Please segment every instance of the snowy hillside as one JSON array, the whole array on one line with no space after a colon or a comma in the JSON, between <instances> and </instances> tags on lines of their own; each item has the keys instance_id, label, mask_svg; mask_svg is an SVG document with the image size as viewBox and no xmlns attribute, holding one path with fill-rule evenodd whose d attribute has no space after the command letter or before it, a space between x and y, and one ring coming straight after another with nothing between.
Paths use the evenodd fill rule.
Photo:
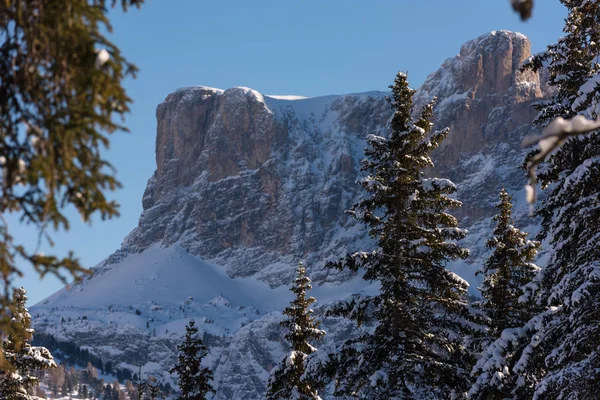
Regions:
<instances>
[{"instance_id":1,"label":"snowy hillside","mask_svg":"<svg viewBox=\"0 0 600 400\"><path fill-rule=\"evenodd\" d=\"M118 367L136 371L140 364L145 372L169 381L167 371L175 360L177 344L189 319L195 319L211 352L207 363L215 371L216 399L263 399L269 370L285 351L278 324L282 309L292 297L287 289L298 261L304 261L313 282L317 316L326 305L356 293L377 290L355 275L324 269L324 264L353 250L373 248L373 241L343 212L363 195L355 183L361 174L359 169L367 134L386 134L391 111L382 92L304 98L296 96L267 96L248 88L216 89L197 85L172 92L157 108L156 170L147 183L139 225L125 238L122 247L95 268L93 276L70 288L61 290L32 308L36 331L76 344ZM430 75L415 97L417 107L437 96L436 125L452 127L448 141L435 156L435 174L452 179L458 186L457 197L465 203L455 214L471 233L464 242L473 256L450 267L471 283L470 294L477 294L475 272L488 253L485 248L498 191L504 186L515 197L515 221L520 228L535 234L538 224L529 219L522 189L526 180L520 168L524 153L519 145L523 136L531 132L531 103L543 95L538 75L520 75L517 68L529 54L529 41L522 35L498 30L465 44L457 57L447 60L439 70ZM354 334L357 329L346 320L326 319L326 346Z\"/></svg>"},{"instance_id":2,"label":"snowy hillside","mask_svg":"<svg viewBox=\"0 0 600 400\"><path fill-rule=\"evenodd\" d=\"M270 363L282 357L284 348L279 339L280 312L293 297L286 287L271 288L266 284L253 278L230 278L218 267L190 255L176 245L167 248L154 247L139 254L128 256L115 268L70 290L63 289L33 308L37 331L54 336L58 341L71 341L83 345L104 360L125 359L114 366L136 371L140 364L144 374L155 376L163 382L171 382L171 378L164 367L175 362L175 347L190 319L194 319L210 348L209 365L215 369L216 380L223 384L237 374L241 374L239 387L227 385L233 398L245 398L240 393L253 393L245 388L246 372L236 370L242 357L248 368L265 381ZM357 277L341 285L326 283L311 291L319 300L319 306L344 298L353 293L369 293L376 289ZM247 355L248 345L254 349L251 356Z\"/></svg>"}]
</instances>

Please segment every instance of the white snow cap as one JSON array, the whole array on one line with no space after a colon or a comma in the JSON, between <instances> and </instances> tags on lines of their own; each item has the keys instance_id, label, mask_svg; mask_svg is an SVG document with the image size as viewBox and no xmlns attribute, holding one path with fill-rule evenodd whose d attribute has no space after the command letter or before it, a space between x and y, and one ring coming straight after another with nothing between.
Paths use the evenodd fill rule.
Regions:
<instances>
[{"instance_id":1,"label":"white snow cap","mask_svg":"<svg viewBox=\"0 0 600 400\"><path fill-rule=\"evenodd\" d=\"M286 100L290 101L297 100L302 100L310 98L310 97L305 96L293 95L265 95L268 97L279 100Z\"/></svg>"}]
</instances>

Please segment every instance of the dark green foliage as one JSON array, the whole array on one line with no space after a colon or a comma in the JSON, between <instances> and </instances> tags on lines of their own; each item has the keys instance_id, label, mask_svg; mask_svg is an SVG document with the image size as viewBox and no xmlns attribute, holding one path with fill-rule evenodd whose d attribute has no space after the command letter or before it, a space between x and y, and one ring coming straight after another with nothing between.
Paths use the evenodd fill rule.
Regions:
<instances>
[{"instance_id":1,"label":"dark green foliage","mask_svg":"<svg viewBox=\"0 0 600 400\"><path fill-rule=\"evenodd\" d=\"M39 231L39 240L46 239L51 245L50 230L69 229L69 222L63 210L68 206L74 207L86 222L97 212L103 219L118 215L117 204L105 198L105 193L119 187L109 163L102 158L101 150L109 145L108 135L116 130L126 130L124 126L114 121L129 111L130 100L121 84L126 77L135 75L136 67L124 59L117 47L108 40L104 32L112 30L107 17L109 3L115 5L116 1L92 0L7 0L0 3L0 215L14 214L23 223L33 225ZM68 276L79 277L85 270L72 253L65 258L42 254L15 243L5 218L0 221L0 277L4 283L0 296L0 332L20 334L8 317L11 305L12 281L22 273L17 262L29 262L41 276L50 273L66 280ZM139 6L144 0L122 0L122 7Z\"/></svg>"},{"instance_id":2,"label":"dark green foliage","mask_svg":"<svg viewBox=\"0 0 600 400\"><path fill-rule=\"evenodd\" d=\"M352 207L350 214L369 227L370 235L377 240L377 250L370 252L357 252L330 266L364 272L364 279L381 283L380 295L360 299L339 308L336 313L348 316L359 324L373 322L377 325L373 333L365 333L356 339L347 341L333 359L336 370L337 394L341 396L358 396L365 399L418 398L438 399L463 397L469 385L469 373L472 360L461 340L471 332L473 318L467 302L467 283L445 267L449 260L467 257L468 251L456 243L467 234L448 211L462 204L450 196L457 189L449 180L425 177L424 170L433 166L430 155L448 134L448 130L432 131L433 102L425 106L415 121L411 116L413 90L408 85L406 73L399 73L392 88L391 106L394 110L390 139L370 135L363 168L369 175L359 183L367 193L366 198Z\"/></svg>"},{"instance_id":3,"label":"dark green foliage","mask_svg":"<svg viewBox=\"0 0 600 400\"><path fill-rule=\"evenodd\" d=\"M551 189L536 212L542 219L541 239L548 239L552 252L547 265L532 290L538 305L544 309L535 318L535 330L517 370L525 384L520 389L520 397L580 399L596 398L600 392L598 343L600 339L600 254L600 134L595 132L580 138L572 138L551 157L539 174L542 187ZM569 118L576 115L582 115L588 118L598 118L600 109L600 92L597 84L600 73L598 58L600 51L600 2L596 0L560 0L569 12L564 29L565 35L543 53L534 57L525 67L536 70L546 63L550 76L549 85L556 89L555 96L539 105L537 122L543 124L557 117Z\"/></svg>"},{"instance_id":4,"label":"dark green foliage","mask_svg":"<svg viewBox=\"0 0 600 400\"><path fill-rule=\"evenodd\" d=\"M532 263L540 247L540 242L527 240L527 234L514 227L511 215L511 197L504 189L499 193L500 201L496 206L499 212L494 218L496 225L493 236L487 243L488 247L494 250L478 273L485 275L480 290L484 299L476 303L489 318L489 332L483 336L482 344L475 348L483 353L475 366L473 373L476 382L472 387L469 394L471 399L490 400L510 399L517 390L519 376L512 372L527 344L527 335L532 332L530 327L523 328L541 308L532 301L529 292L525 292L525 288L532 284L540 268Z\"/></svg>"},{"instance_id":5,"label":"dark green foliage","mask_svg":"<svg viewBox=\"0 0 600 400\"><path fill-rule=\"evenodd\" d=\"M552 98L539 103L534 107L539 111L535 122L541 125L545 125L556 117L560 116L567 119L579 114L586 114L586 110L592 103L596 95L596 91L590 91L580 98L580 89L596 74L600 71L600 66L597 61L597 57L600 52L600 15L598 15L598 3L594 0L561 0L562 4L570 11L564 29L565 35L555 44L549 45L546 51L532 56L521 69L537 71L545 67L549 73L548 85L557 89Z\"/></svg>"},{"instance_id":6,"label":"dark green foliage","mask_svg":"<svg viewBox=\"0 0 600 400\"><path fill-rule=\"evenodd\" d=\"M195 321L192 319L186 327L186 332L184 340L177 348L179 352L178 361L176 365L169 371L171 374L176 373L178 376L178 383L180 391L179 399L184 400L204 400L209 392L213 393L215 392L211 384L213 377L212 371L207 367L201 367L202 360L209 352L198 334L198 330L195 325Z\"/></svg>"},{"instance_id":7,"label":"dark green foliage","mask_svg":"<svg viewBox=\"0 0 600 400\"><path fill-rule=\"evenodd\" d=\"M147 384L147 381L140 381L142 380L135 382L135 388L138 400L143 400Z\"/></svg>"},{"instance_id":8,"label":"dark green foliage","mask_svg":"<svg viewBox=\"0 0 600 400\"><path fill-rule=\"evenodd\" d=\"M540 242L527 240L528 234L514 227L511 215L512 197L503 189L499 194L500 200L496 207L500 211L493 219L496 223L492 238L488 240L487 247L494 250L478 273L484 276L480 289L483 299L478 305L490 319L489 328L489 336L493 339L497 338L504 329L514 327L522 327L533 315L534 311L529 303L519 302L519 298L524 294L523 287L531 282L539 270L539 267L532 263L541 245Z\"/></svg>"},{"instance_id":9,"label":"dark green foliage","mask_svg":"<svg viewBox=\"0 0 600 400\"><path fill-rule=\"evenodd\" d=\"M14 293L11 320L19 326L18 332L26 332L23 336L11 334L2 339L2 354L4 359L10 363L12 370L0 369L0 399L11 400L29 400L28 391L37 386L40 381L33 372L57 367L50 353L46 348L31 346L30 341L34 330L30 328L31 318L25 306L27 300L26 291L22 288L17 288Z\"/></svg>"},{"instance_id":10,"label":"dark green foliage","mask_svg":"<svg viewBox=\"0 0 600 400\"><path fill-rule=\"evenodd\" d=\"M306 358L317 350L311 343L311 341L320 339L327 333L319 328L319 322L314 319L310 306L316 302L315 298L307 296L307 291L311 289L311 283L301 262L297 270L297 276L291 290L296 296L290 305L282 312L287 318L281 322L281 326L286 330L285 339L290 345L290 352L271 372L268 391L266 398L270 400L285 399L309 400L320 399L318 395L319 383L304 376Z\"/></svg>"},{"instance_id":11,"label":"dark green foliage","mask_svg":"<svg viewBox=\"0 0 600 400\"><path fill-rule=\"evenodd\" d=\"M161 391L160 387L160 383L156 383L152 384L153 383L148 383L148 388L149 396L151 400L156 400L158 397Z\"/></svg>"},{"instance_id":12,"label":"dark green foliage","mask_svg":"<svg viewBox=\"0 0 600 400\"><path fill-rule=\"evenodd\" d=\"M70 365L77 365L81 367L86 367L89 363L97 369L102 370L104 364L102 359L92 354L86 349L82 349L72 342L57 341L52 335L44 333L39 333L34 336L32 343L33 345L46 347L51 353L60 352L62 361ZM132 376L131 371L127 369L118 369L113 367L116 371L119 381L123 381L126 379L132 380ZM118 377L121 375L122 379Z\"/></svg>"},{"instance_id":13,"label":"dark green foliage","mask_svg":"<svg viewBox=\"0 0 600 400\"><path fill-rule=\"evenodd\" d=\"M135 390L136 395L138 400L143 400L145 391L146 391L147 386L148 382L147 380L142 380L142 374L141 369L142 371L141 364L139 367L139 371L138 375L134 374L134 381L133 383Z\"/></svg>"}]
</instances>

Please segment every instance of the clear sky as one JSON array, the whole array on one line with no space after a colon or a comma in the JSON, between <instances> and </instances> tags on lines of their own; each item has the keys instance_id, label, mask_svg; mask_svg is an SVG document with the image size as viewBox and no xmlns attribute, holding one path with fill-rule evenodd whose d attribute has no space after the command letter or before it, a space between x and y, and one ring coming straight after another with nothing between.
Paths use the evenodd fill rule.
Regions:
<instances>
[{"instance_id":1,"label":"clear sky","mask_svg":"<svg viewBox=\"0 0 600 400\"><path fill-rule=\"evenodd\" d=\"M105 154L116 168L123 187L112 196L121 204L121 217L110 221L94 221L92 227L82 223L77 216L73 216L71 231L56 234L54 250L44 246L43 251L65 254L72 248L86 267L92 267L119 248L124 237L136 226L141 210L141 199L147 181L155 169L155 107L172 91L182 86L204 85L226 89L235 86L247 86L266 94L290 94L313 96L387 89L398 70L408 71L411 84L416 87L447 58L457 55L462 43L489 31L503 29L522 32L531 39L534 53L559 38L566 13L558 0L537 1L532 20L524 23L513 13L507 0L222 0L215 1L189 0L149 0L140 10L131 10L125 14L118 10L110 12L114 30L112 37L126 56L141 69L137 79L125 82L134 103L126 122L132 132L128 134L118 133L112 137L111 149ZM40 281L33 272L25 268L26 276L18 280L29 292L30 304L34 304L61 288L62 284L52 277ZM35 232L13 221L10 232L31 245L35 243Z\"/></svg>"}]
</instances>

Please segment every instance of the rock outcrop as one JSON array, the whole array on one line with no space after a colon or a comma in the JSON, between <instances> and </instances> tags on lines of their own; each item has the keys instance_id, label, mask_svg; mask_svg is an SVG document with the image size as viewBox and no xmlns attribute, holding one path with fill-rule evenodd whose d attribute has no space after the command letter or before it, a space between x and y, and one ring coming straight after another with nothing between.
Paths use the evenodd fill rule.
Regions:
<instances>
[{"instance_id":1,"label":"rock outcrop","mask_svg":"<svg viewBox=\"0 0 600 400\"><path fill-rule=\"evenodd\" d=\"M516 190L522 187L524 174L520 169L523 151L520 147L522 137L534 129L530 124L536 114L531 104L543 97L539 75L531 72L519 72L520 65L530 56L530 42L523 34L504 31L495 31L464 44L456 57L445 61L439 70L430 75L415 96L416 104L420 106L434 97L438 98L435 114L437 126L449 126L452 132L443 143L435 158L436 174L445 175L460 185L458 197L463 201L463 208L455 213L460 217L468 218L467 224L491 215L498 190L503 186Z\"/></svg>"},{"instance_id":2,"label":"rock outcrop","mask_svg":"<svg viewBox=\"0 0 600 400\"><path fill-rule=\"evenodd\" d=\"M171 93L157 109L156 171L150 179L143 198L143 212L138 226L126 239L121 250L111 257L104 268L117 265L124 255L142 251L155 244L167 246L176 243L192 254L226 267L231 277L256 276L274 286L289 282L296 260L306 259L308 265L319 266L316 281L340 280L340 275L322 270L322 259L340 256L342 250L364 239L364 234L352 230L353 222L343 213L358 196L358 189L354 183L357 178L366 134L384 131L391 112L382 92L289 101L266 97L251 89L234 88L223 91L204 87L191 87Z\"/></svg>"},{"instance_id":3,"label":"rock outcrop","mask_svg":"<svg viewBox=\"0 0 600 400\"><path fill-rule=\"evenodd\" d=\"M444 142L436 160L438 166L452 166L457 164L464 154L478 153L492 141L506 140L508 133L523 125L529 125L534 115L530 102L543 96L538 75L531 72L520 73L519 68L530 55L530 42L524 35L505 31L496 31L462 45L459 56L445 61L439 70L429 76L416 95L416 104L422 104L436 95L439 99L436 110L436 121L439 126L450 126L452 134Z\"/></svg>"},{"instance_id":4,"label":"rock outcrop","mask_svg":"<svg viewBox=\"0 0 600 400\"><path fill-rule=\"evenodd\" d=\"M329 301L366 288L367 284L352 275L323 269L324 262L352 250L373 247L372 239L343 212L362 195L355 182L359 178L366 134L387 134L391 110L381 92L291 100L266 96L245 87L222 90L199 86L181 89L169 95L157 108L156 169L145 190L139 226L126 238L121 248L95 269L94 277L60 292L33 308L37 329L77 343L127 369L142 361L149 372L166 371L174 358L173 350L187 318L195 318L209 343L219 399L262 399L269 368L282 356L277 320L288 298L285 292L298 260L305 260L321 300ZM544 95L538 74L519 74L519 65L530 53L530 43L523 35L499 30L464 44L459 55L446 61L439 70L430 75L414 97L417 108L437 96L436 126L452 128L449 137L435 156L435 174L453 179L465 206L456 212L463 225L473 232L465 241L474 256L468 261L451 266L473 284L473 274L486 253L485 242L492 228L490 221L499 188L504 187L515 195L515 213L521 229L535 229L535 223L525 219L527 210L521 198L525 177L519 168L525 152L520 148L521 137L531 131L531 103ZM109 289L118 279L133 280L137 289L102 299L93 295ZM347 321L328 321L328 345L352 333ZM171 274L184 274L185 284L163 278ZM255 286L241 297L236 294L247 289L246 282ZM58 323L62 315L70 317L68 322ZM193 261L193 255L208 262ZM141 351L131 353L132 344Z\"/></svg>"}]
</instances>

